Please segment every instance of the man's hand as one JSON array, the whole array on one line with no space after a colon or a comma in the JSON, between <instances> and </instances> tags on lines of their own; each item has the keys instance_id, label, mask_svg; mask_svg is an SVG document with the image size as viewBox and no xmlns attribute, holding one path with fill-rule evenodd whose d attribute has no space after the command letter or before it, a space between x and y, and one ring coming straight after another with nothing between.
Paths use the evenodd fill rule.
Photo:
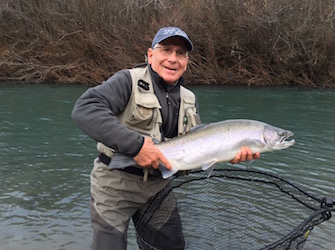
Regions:
<instances>
[{"instance_id":1,"label":"man's hand","mask_svg":"<svg viewBox=\"0 0 335 250\"><path fill-rule=\"evenodd\" d=\"M234 159L230 161L230 163L235 164L246 161L249 161L260 158L260 153L258 152L254 154L252 152L250 148L248 147L242 147L241 149L236 155Z\"/></svg>"},{"instance_id":2,"label":"man's hand","mask_svg":"<svg viewBox=\"0 0 335 250\"><path fill-rule=\"evenodd\" d=\"M171 171L172 167L168 161L162 153L154 144L150 138L146 137L145 138L144 143L141 149L137 155L133 158L138 165L142 167L151 167L151 166L156 169L158 169L160 161L169 171L170 169Z\"/></svg>"}]
</instances>

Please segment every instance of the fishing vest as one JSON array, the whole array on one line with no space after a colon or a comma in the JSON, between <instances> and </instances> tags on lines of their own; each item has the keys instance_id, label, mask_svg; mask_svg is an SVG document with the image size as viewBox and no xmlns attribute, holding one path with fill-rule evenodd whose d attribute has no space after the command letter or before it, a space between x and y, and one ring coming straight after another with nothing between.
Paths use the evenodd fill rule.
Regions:
<instances>
[{"instance_id":1,"label":"fishing vest","mask_svg":"<svg viewBox=\"0 0 335 250\"><path fill-rule=\"evenodd\" d=\"M119 120L121 124L128 128L138 132L144 136L150 137L158 141L162 141L163 139L160 130L162 119L160 111L161 106L157 97L155 94L148 66L144 68L134 68L129 70L132 81L132 92L128 103L123 112L116 116ZM197 113L196 106L196 99L194 93L182 86L180 86L180 103L178 123L178 136L185 134L194 126L200 123L200 118ZM106 146L102 143L98 142L97 147L98 151L112 158L114 150Z\"/></svg>"}]
</instances>

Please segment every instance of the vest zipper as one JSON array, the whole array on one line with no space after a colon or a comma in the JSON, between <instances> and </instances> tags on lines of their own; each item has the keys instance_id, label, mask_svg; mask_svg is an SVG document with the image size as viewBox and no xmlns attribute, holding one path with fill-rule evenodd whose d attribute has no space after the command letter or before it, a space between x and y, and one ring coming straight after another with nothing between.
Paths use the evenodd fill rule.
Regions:
<instances>
[{"instance_id":1,"label":"vest zipper","mask_svg":"<svg viewBox=\"0 0 335 250\"><path fill-rule=\"evenodd\" d=\"M169 94L170 93L166 92L166 96L167 104L170 105L171 104L169 98Z\"/></svg>"}]
</instances>

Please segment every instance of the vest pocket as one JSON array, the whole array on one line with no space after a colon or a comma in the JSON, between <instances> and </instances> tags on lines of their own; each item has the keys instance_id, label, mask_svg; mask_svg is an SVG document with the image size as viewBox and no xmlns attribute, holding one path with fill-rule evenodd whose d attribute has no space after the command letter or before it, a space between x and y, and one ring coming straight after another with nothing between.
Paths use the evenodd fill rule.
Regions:
<instances>
[{"instance_id":1,"label":"vest pocket","mask_svg":"<svg viewBox=\"0 0 335 250\"><path fill-rule=\"evenodd\" d=\"M185 132L186 132L190 131L191 127L197 125L196 119L197 113L196 115L196 110L195 106L190 106L185 109L184 122L183 120L184 128Z\"/></svg>"},{"instance_id":2,"label":"vest pocket","mask_svg":"<svg viewBox=\"0 0 335 250\"><path fill-rule=\"evenodd\" d=\"M183 87L181 87L181 100L179 117L178 134L181 135L186 133L190 131L191 127L196 126L196 125L201 123L199 115L198 116L196 106L195 101L196 103L195 97L193 93L187 89Z\"/></svg>"},{"instance_id":3,"label":"vest pocket","mask_svg":"<svg viewBox=\"0 0 335 250\"><path fill-rule=\"evenodd\" d=\"M135 101L130 112L129 119L126 120L126 124L127 123L132 126L135 126L140 129L150 130L155 126L157 122L157 118L160 107L160 106L156 97L156 96L150 93L146 93L148 94L143 94L135 97Z\"/></svg>"}]
</instances>

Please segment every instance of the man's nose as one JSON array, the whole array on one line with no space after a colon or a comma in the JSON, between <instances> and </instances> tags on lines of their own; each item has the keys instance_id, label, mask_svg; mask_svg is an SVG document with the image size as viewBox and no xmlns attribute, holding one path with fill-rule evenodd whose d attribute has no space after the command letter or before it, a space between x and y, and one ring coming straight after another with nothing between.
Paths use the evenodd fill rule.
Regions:
<instances>
[{"instance_id":1,"label":"man's nose","mask_svg":"<svg viewBox=\"0 0 335 250\"><path fill-rule=\"evenodd\" d=\"M170 54L168 58L170 62L171 61L176 61L177 59L177 51L173 50L171 54Z\"/></svg>"}]
</instances>

